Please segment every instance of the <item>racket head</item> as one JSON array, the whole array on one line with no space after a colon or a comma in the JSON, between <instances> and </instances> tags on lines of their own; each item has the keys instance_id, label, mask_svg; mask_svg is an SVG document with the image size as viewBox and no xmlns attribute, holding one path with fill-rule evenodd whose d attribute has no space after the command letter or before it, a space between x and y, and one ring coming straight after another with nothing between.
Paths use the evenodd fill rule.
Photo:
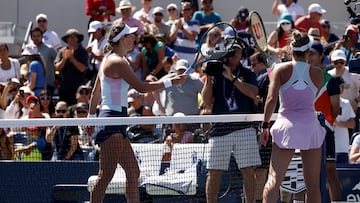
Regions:
<instances>
[{"instance_id":1,"label":"racket head","mask_svg":"<svg viewBox=\"0 0 360 203\"><path fill-rule=\"evenodd\" d=\"M267 46L267 36L264 24L262 19L259 13L255 11L251 11L249 15L249 25L250 23L249 29L251 34L255 41L255 43L258 49L263 52L266 52Z\"/></svg>"},{"instance_id":2,"label":"racket head","mask_svg":"<svg viewBox=\"0 0 360 203\"><path fill-rule=\"evenodd\" d=\"M224 22L219 22L210 27L203 35L201 39L199 44L200 44L198 49L195 55L195 59L193 63L190 67L185 73L186 74L193 72L194 69L211 60L219 60L226 56L236 41L234 40L229 40L229 35L232 35L233 32L235 37L236 30L228 23Z\"/></svg>"}]
</instances>

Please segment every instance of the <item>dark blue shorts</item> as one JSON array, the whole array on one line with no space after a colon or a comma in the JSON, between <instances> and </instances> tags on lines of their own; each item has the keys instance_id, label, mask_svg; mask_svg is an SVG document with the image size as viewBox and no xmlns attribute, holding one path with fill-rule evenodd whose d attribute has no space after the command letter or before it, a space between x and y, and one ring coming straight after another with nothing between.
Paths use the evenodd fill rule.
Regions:
<instances>
[{"instance_id":1,"label":"dark blue shorts","mask_svg":"<svg viewBox=\"0 0 360 203\"><path fill-rule=\"evenodd\" d=\"M127 125L111 125L109 126L98 126L100 127L100 131L96 134L94 139L96 144L100 144L102 143L112 135L116 133L120 133L126 138L127 138L127 134L126 131ZM111 110L100 110L99 115L99 117L127 117L127 109L128 108L124 107L122 108L122 112Z\"/></svg>"},{"instance_id":2,"label":"dark blue shorts","mask_svg":"<svg viewBox=\"0 0 360 203\"><path fill-rule=\"evenodd\" d=\"M330 161L335 162L336 160L335 142L335 139L334 132L329 129L326 129L326 134L325 138L326 146L326 161Z\"/></svg>"}]
</instances>

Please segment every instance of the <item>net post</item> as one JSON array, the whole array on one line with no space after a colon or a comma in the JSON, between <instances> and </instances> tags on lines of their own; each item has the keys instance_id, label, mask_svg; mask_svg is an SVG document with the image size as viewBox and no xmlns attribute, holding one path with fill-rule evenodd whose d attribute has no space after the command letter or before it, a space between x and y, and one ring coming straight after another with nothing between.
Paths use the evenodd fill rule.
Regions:
<instances>
[{"instance_id":1,"label":"net post","mask_svg":"<svg viewBox=\"0 0 360 203\"><path fill-rule=\"evenodd\" d=\"M327 196L326 179L326 142L324 141L322 146L321 149L321 154L322 154L321 158L321 162L320 179L320 183L321 201L322 203L326 203Z\"/></svg>"}]
</instances>

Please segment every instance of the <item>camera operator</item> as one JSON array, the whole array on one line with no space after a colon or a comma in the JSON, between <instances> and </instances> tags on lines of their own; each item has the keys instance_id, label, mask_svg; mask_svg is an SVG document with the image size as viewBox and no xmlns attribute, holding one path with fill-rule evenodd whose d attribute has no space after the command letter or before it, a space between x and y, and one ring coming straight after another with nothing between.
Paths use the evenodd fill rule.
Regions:
<instances>
[{"instance_id":1,"label":"camera operator","mask_svg":"<svg viewBox=\"0 0 360 203\"><path fill-rule=\"evenodd\" d=\"M217 202L220 182L221 171L228 170L231 154L232 153L242 174L244 181L245 197L248 202L255 202L255 166L260 165L260 160L254 122L244 122L234 123L215 123L208 132L209 140L209 155L207 165L208 175L206 185L206 198L208 203ZM207 74L205 84L202 91L203 100L206 109L211 110L212 114L243 114L256 113L256 109L254 101L258 92L256 77L255 73L249 69L244 67L240 62L243 56L243 51L246 47L243 42L237 40L232 49L231 54L228 54L223 60L224 64L213 66L209 62L204 72ZM213 70L211 69L221 69L219 70Z\"/></svg>"}]
</instances>

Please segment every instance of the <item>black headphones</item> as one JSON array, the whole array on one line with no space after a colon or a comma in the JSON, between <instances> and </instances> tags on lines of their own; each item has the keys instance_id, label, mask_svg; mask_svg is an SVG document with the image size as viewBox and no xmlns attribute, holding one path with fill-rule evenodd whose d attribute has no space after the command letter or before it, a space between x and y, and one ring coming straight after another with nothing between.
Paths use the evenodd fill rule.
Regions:
<instances>
[{"instance_id":1,"label":"black headphones","mask_svg":"<svg viewBox=\"0 0 360 203\"><path fill-rule=\"evenodd\" d=\"M242 39L238 37L229 37L229 38L225 40L225 46L228 47L229 47L228 50L229 54L227 54L228 58L229 56L233 56L234 48L234 46L239 46L239 47L242 51L242 56L243 58L247 58L248 56L248 51L249 47L247 43Z\"/></svg>"}]
</instances>

